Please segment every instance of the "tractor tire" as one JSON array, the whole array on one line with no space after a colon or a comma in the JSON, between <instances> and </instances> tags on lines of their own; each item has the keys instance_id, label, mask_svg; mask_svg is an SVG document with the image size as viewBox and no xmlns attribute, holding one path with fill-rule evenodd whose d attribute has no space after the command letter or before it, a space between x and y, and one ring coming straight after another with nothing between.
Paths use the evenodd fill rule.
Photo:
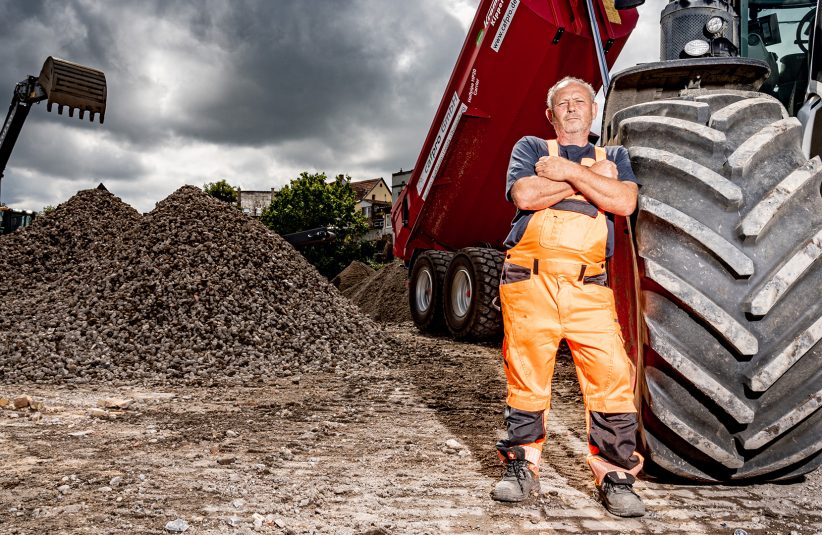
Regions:
<instances>
[{"instance_id":1,"label":"tractor tire","mask_svg":"<svg viewBox=\"0 0 822 535\"><path fill-rule=\"evenodd\" d=\"M443 311L447 328L455 339L488 339L499 335L502 330L501 312L495 302L498 298L500 276L505 253L492 249L475 247L462 249L452 259L445 277L445 285L443 295Z\"/></svg>"},{"instance_id":2,"label":"tractor tire","mask_svg":"<svg viewBox=\"0 0 822 535\"><path fill-rule=\"evenodd\" d=\"M635 228L644 334L644 353L637 365L637 395L641 401L641 443L653 467L686 479L708 481L792 479L822 464L822 263L822 159L807 159L801 152L801 126L776 99L760 93L726 90L684 90L680 98L635 105L619 111L604 129L610 144L623 144L629 151L634 171L642 184Z\"/></svg>"},{"instance_id":3,"label":"tractor tire","mask_svg":"<svg viewBox=\"0 0 822 535\"><path fill-rule=\"evenodd\" d=\"M442 330L444 326L442 307L442 297L443 285L446 271L454 253L441 251L429 250L420 254L414 263L409 278L408 298L410 314L417 328L423 333L434 333Z\"/></svg>"}]
</instances>

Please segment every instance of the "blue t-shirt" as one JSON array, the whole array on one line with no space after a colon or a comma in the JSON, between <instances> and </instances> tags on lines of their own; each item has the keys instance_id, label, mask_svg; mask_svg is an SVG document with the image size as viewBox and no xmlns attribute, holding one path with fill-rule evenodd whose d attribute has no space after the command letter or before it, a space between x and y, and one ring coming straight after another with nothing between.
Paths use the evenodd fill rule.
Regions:
<instances>
[{"instance_id":1,"label":"blue t-shirt","mask_svg":"<svg viewBox=\"0 0 822 535\"><path fill-rule=\"evenodd\" d=\"M546 140L533 136L524 136L514 146L508 168L506 188L506 199L512 203L511 190L515 182L521 178L536 175L535 164L542 157L549 156ZM631 168L630 159L627 149L621 146L605 146L607 159L616 163L619 181L629 181L641 185ZM515 246L522 237L534 211L518 209L512 223L512 228L503 245L509 249ZM559 145L560 156L579 164L584 157L595 159L595 148L593 144L589 143L582 147L571 145L565 146ZM614 241L614 231L613 214L606 212L608 233L606 248L606 256L610 257L613 253Z\"/></svg>"}]
</instances>

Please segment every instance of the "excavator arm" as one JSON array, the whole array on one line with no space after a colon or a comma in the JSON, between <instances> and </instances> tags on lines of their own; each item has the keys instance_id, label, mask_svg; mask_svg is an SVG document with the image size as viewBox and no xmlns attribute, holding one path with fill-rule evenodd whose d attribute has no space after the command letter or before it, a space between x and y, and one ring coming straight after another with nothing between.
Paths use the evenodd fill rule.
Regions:
<instances>
[{"instance_id":1,"label":"excavator arm","mask_svg":"<svg viewBox=\"0 0 822 535\"><path fill-rule=\"evenodd\" d=\"M79 118L83 119L87 111L92 122L98 114L101 125L104 121L107 91L105 76L101 71L49 56L44 64L39 77L29 76L15 86L10 107L0 132L0 179L2 179L5 169L23 125L33 104L47 100L47 110L51 111L54 104L58 105L58 114L62 114L64 108L68 108L69 117L73 117L75 110L79 111Z\"/></svg>"}]
</instances>

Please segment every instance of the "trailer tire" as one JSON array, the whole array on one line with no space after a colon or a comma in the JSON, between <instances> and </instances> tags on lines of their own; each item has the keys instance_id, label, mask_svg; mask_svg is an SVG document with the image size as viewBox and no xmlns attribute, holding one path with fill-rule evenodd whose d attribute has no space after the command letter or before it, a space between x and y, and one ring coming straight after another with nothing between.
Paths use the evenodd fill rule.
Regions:
<instances>
[{"instance_id":1,"label":"trailer tire","mask_svg":"<svg viewBox=\"0 0 822 535\"><path fill-rule=\"evenodd\" d=\"M460 250L452 259L445 277L445 285L443 293L443 311L447 328L455 339L487 339L498 335L502 330L501 314L495 303L499 290L499 283L504 254L493 249L474 247Z\"/></svg>"},{"instance_id":2,"label":"trailer tire","mask_svg":"<svg viewBox=\"0 0 822 535\"><path fill-rule=\"evenodd\" d=\"M629 149L633 168L642 185L635 228L645 346L637 370L637 394L641 399L641 442L649 460L664 471L691 480L789 480L822 465L822 298L822 159L807 160L801 152L801 128L776 99L760 93L725 90L703 90L684 93L677 99L634 105L618 112L603 130L612 134L611 142Z\"/></svg>"},{"instance_id":3,"label":"trailer tire","mask_svg":"<svg viewBox=\"0 0 822 535\"><path fill-rule=\"evenodd\" d=\"M443 283L448 266L455 253L433 250L429 250L420 254L414 263L409 278L409 286L408 290L409 308L412 319L417 327L422 332L436 332L443 329L442 297Z\"/></svg>"}]
</instances>

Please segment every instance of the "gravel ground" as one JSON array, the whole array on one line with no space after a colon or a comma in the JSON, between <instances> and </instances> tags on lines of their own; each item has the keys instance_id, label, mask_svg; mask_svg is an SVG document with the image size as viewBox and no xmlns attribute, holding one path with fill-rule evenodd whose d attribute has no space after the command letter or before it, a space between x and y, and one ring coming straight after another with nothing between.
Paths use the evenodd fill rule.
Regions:
<instances>
[{"instance_id":1,"label":"gravel ground","mask_svg":"<svg viewBox=\"0 0 822 535\"><path fill-rule=\"evenodd\" d=\"M399 323L411 320L408 302L408 290L407 286L408 272L404 265L398 261L394 261L381 269L355 286L349 288L342 293L351 299L359 308L362 313L375 320L384 323Z\"/></svg>"},{"instance_id":2,"label":"gravel ground","mask_svg":"<svg viewBox=\"0 0 822 535\"><path fill-rule=\"evenodd\" d=\"M680 485L644 479L637 484L650 512L640 520L611 517L594 500L590 474L584 466L584 420L573 368L567 358L559 358L546 455L541 468L542 492L526 504L505 505L493 502L488 495L500 472L492 446L502 431L503 376L500 369L498 344L475 345L422 336L408 323L387 327L404 349L386 356L394 366L337 373L320 372L277 378L262 387L129 386L13 383L0 386L0 396L12 398L26 393L40 409L0 410L0 533L162 533L166 524L180 518L190 526L185 533L325 533L344 534L529 533L728 533L741 528L749 534L822 533L822 472L789 483L742 486ZM99 407L111 397L134 401L125 409Z\"/></svg>"}]
</instances>

